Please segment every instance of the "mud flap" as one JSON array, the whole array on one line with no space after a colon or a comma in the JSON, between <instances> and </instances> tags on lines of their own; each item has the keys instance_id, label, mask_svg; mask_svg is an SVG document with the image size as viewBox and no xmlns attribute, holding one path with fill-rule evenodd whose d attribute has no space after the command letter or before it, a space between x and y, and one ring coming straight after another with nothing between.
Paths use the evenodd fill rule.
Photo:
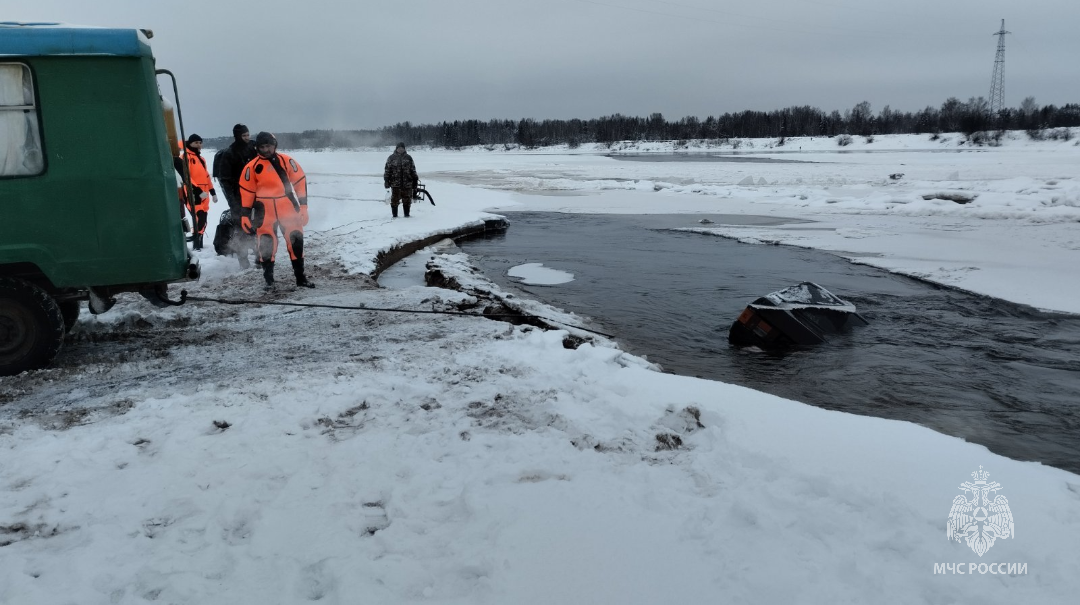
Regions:
<instances>
[{"instance_id":1,"label":"mud flap","mask_svg":"<svg viewBox=\"0 0 1080 605\"><path fill-rule=\"evenodd\" d=\"M155 284L151 286L140 290L139 294L156 307L163 308L182 305L186 302L186 291L183 292L179 301L174 301L169 299L167 285L165 284Z\"/></svg>"},{"instance_id":2,"label":"mud flap","mask_svg":"<svg viewBox=\"0 0 1080 605\"><path fill-rule=\"evenodd\" d=\"M104 313L111 309L117 303L116 299L103 292L100 292L91 287L89 289L89 302L88 307L91 313L95 315Z\"/></svg>"}]
</instances>

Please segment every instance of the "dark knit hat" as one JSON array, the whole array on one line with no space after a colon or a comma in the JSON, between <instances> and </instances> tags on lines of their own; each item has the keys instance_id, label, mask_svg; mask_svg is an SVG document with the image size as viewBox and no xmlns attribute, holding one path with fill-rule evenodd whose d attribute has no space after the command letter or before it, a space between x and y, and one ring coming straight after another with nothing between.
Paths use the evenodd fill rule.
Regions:
<instances>
[{"instance_id":1,"label":"dark knit hat","mask_svg":"<svg viewBox=\"0 0 1080 605\"><path fill-rule=\"evenodd\" d=\"M402 142L398 142L395 148L395 149L399 148L401 149L405 149L406 147L404 143Z\"/></svg>"},{"instance_id":2,"label":"dark knit hat","mask_svg":"<svg viewBox=\"0 0 1080 605\"><path fill-rule=\"evenodd\" d=\"M238 138L245 133L250 132L247 126L239 123L233 126L232 132L233 136Z\"/></svg>"},{"instance_id":3,"label":"dark knit hat","mask_svg":"<svg viewBox=\"0 0 1080 605\"><path fill-rule=\"evenodd\" d=\"M192 134L187 138L187 143L197 142L201 142L204 140L197 134Z\"/></svg>"},{"instance_id":4,"label":"dark knit hat","mask_svg":"<svg viewBox=\"0 0 1080 605\"><path fill-rule=\"evenodd\" d=\"M271 133L263 131L258 133L255 140L256 145L259 146L266 144L277 146L277 140L275 136Z\"/></svg>"}]
</instances>

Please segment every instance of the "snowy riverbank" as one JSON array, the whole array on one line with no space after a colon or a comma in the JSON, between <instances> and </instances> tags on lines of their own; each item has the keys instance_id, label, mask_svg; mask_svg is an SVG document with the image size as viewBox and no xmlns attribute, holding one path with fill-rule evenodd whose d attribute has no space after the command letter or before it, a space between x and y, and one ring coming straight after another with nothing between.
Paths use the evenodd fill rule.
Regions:
<instances>
[{"instance_id":1,"label":"snowy riverbank","mask_svg":"<svg viewBox=\"0 0 1080 605\"><path fill-rule=\"evenodd\" d=\"M1074 538L1080 531L1080 477L1037 464L1017 462L915 425L825 411L731 385L660 373L601 338L568 350L561 331L544 332L480 318L200 303L159 311L131 296L106 315L82 318L55 368L0 380L0 603L438 602L445 603L849 602L1069 602L1080 587ZM860 260L1044 308L1080 312L1077 301L1077 149L1017 145L968 153L807 154L808 164L683 163L622 161L586 154L416 151L417 167L439 206L417 205L412 218L393 221L382 202L381 167L387 151L295 154L312 181L309 263L317 290L278 292L264 300L427 310L468 308L469 294L433 288L380 289L366 276L380 251L489 217L501 208L579 212L696 212L767 215L819 220L815 231L804 223L765 228L702 226L751 241L781 241L841 251ZM960 485L982 466L1002 486L1015 518L1015 535L997 541L984 557L946 537L946 524ZM201 253L206 277L188 288L194 296L261 298L260 277L207 250ZM924 193L945 190L978 193L972 204L921 204ZM468 282L465 258L441 258Z\"/></svg>"}]
</instances>

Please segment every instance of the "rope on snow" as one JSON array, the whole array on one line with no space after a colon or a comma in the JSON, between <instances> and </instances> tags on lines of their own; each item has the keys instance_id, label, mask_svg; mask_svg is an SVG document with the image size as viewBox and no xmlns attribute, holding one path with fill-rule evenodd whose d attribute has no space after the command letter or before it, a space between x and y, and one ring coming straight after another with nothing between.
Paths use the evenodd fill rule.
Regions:
<instances>
[{"instance_id":1,"label":"rope on snow","mask_svg":"<svg viewBox=\"0 0 1080 605\"><path fill-rule=\"evenodd\" d=\"M421 314L437 314L472 317L490 318L505 317L517 317L528 316L522 313L516 314L483 314L449 311L384 308L360 306L338 305L319 303L303 303L238 299L225 299L195 296L188 296L187 291L182 289L179 304L189 301L196 302L207 302L231 305L257 305L280 306L307 308L322 308L342 310L353 310L379 312L391 312ZM585 331L615 340L615 336L598 331L578 326L572 326L544 317L536 316L540 320L570 329Z\"/></svg>"}]
</instances>

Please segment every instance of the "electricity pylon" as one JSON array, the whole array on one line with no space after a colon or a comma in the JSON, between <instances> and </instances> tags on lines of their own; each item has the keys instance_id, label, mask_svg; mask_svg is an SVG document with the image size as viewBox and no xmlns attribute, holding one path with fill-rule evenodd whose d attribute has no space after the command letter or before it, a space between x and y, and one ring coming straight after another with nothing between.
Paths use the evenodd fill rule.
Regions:
<instances>
[{"instance_id":1,"label":"electricity pylon","mask_svg":"<svg viewBox=\"0 0 1080 605\"><path fill-rule=\"evenodd\" d=\"M989 110L991 118L995 118L1004 107L1004 75L1005 35L1012 32L1007 32L1004 28L1004 19L1002 19L1000 31L992 35L998 35L998 42L992 77L992 81L989 98Z\"/></svg>"}]
</instances>

